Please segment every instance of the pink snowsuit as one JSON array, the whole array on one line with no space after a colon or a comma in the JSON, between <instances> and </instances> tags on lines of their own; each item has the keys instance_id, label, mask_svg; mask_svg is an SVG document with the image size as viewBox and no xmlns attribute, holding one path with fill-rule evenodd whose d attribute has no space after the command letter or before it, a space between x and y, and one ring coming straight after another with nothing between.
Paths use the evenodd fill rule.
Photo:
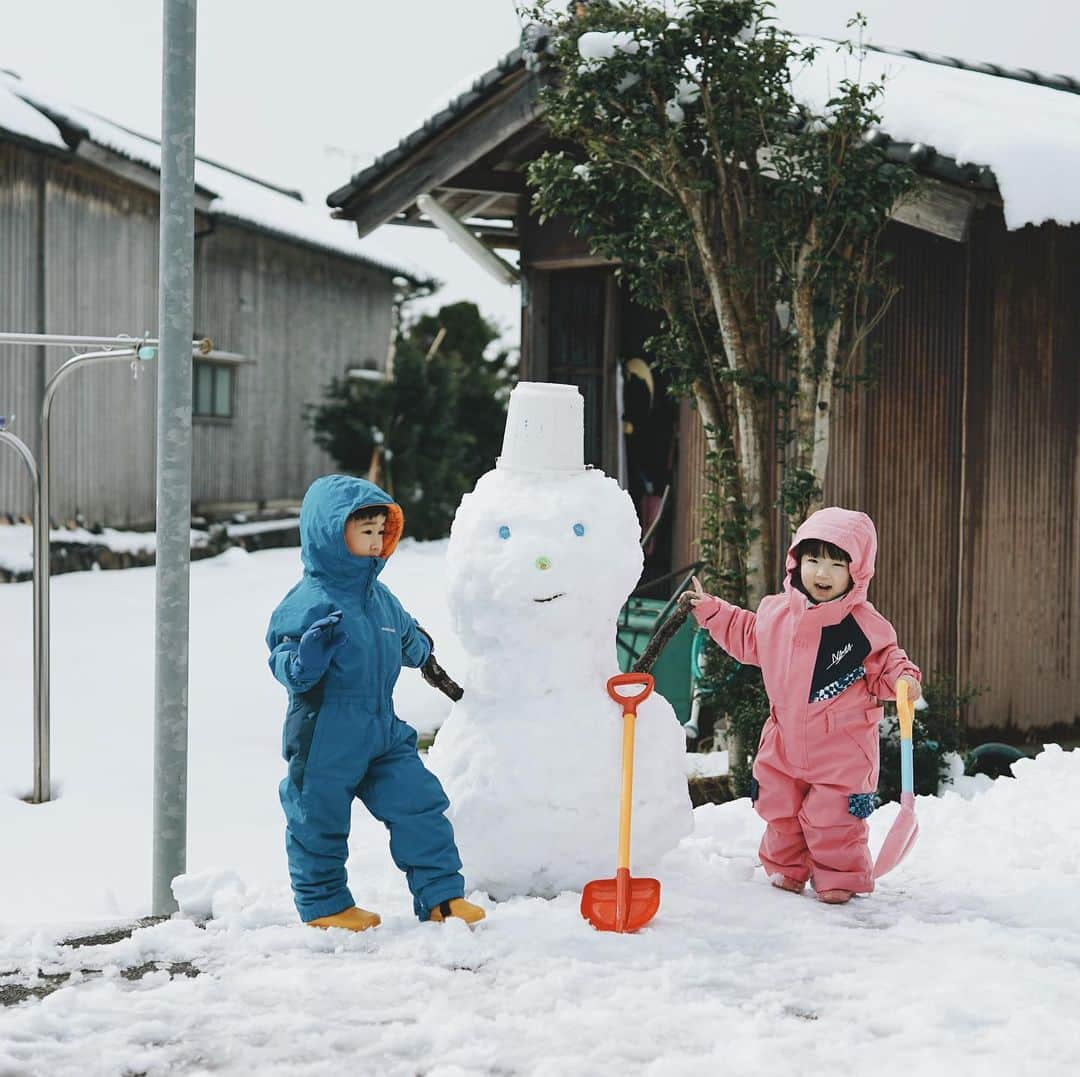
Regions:
<instances>
[{"instance_id":1,"label":"pink snowsuit","mask_svg":"<svg viewBox=\"0 0 1080 1077\"><path fill-rule=\"evenodd\" d=\"M796 532L787 556L783 593L764 597L756 614L711 597L696 605L695 617L718 645L740 663L760 666L771 706L753 768L752 797L757 811L768 824L758 852L766 872L804 882L812 876L816 890L840 889L867 893L875 889L865 816L870 813L879 770L878 724L883 712L878 699L894 699L896 679L905 674L922 683L922 674L898 645L894 627L866 600L878 543L873 521L864 513L832 507L813 513ZM852 587L841 597L817 605L793 582L800 578L794 548L807 538L827 541L849 553Z\"/></svg>"}]
</instances>

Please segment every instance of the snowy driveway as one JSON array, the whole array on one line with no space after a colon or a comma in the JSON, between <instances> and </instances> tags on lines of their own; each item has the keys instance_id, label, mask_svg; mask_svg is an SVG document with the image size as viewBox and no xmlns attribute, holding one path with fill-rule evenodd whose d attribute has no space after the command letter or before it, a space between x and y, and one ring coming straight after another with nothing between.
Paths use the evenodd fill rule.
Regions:
<instances>
[{"instance_id":1,"label":"snowy driveway","mask_svg":"<svg viewBox=\"0 0 1080 1077\"><path fill-rule=\"evenodd\" d=\"M29 669L21 618L29 618L29 584L0 587L6 753L0 759L0 988L63 987L0 1009L0 1075L319 1074L657 1074L1059 1075L1076 1071L1080 1045L1075 1016L1080 1010L1080 755L1050 749L977 798L921 799L919 848L872 896L838 908L770 889L754 863L760 824L746 802L697 809L695 832L663 864L664 904L652 926L637 937L597 935L577 914L577 894L488 905L490 918L471 933L462 924L417 925L380 827L357 811L349 868L360 901L384 914L384 926L364 937L315 932L296 923L286 882L276 790L281 699L262 662L261 633L267 614L296 570L296 551L269 551L194 565L188 902L214 914L205 927L180 919L151 926L110 945L71 947L58 942L149 911L153 572L145 570L62 577L54 580L54 770L61 796L50 806L28 806L16 799L29 780ZM390 583L433 630L449 672L458 656L437 600L441 544L404 547ZM441 704L419 680L404 685L400 708L422 725L439 720ZM879 845L896 809L888 805L872 817L872 844Z\"/></svg>"}]
</instances>

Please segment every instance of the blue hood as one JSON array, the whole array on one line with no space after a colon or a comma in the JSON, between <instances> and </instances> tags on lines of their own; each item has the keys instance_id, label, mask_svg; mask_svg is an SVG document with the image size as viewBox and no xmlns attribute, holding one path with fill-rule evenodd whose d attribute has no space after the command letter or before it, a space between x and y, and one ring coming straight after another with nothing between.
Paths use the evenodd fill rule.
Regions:
<instances>
[{"instance_id":1,"label":"blue hood","mask_svg":"<svg viewBox=\"0 0 1080 1077\"><path fill-rule=\"evenodd\" d=\"M335 585L353 588L365 584L378 575L400 537L401 510L386 492L367 480L343 475L329 475L317 479L309 488L303 500L300 516L300 531L302 546L302 558L306 574ZM344 537L344 526L350 514L358 509L371 506L386 506L388 518L382 557L358 557L348 552Z\"/></svg>"}]
</instances>

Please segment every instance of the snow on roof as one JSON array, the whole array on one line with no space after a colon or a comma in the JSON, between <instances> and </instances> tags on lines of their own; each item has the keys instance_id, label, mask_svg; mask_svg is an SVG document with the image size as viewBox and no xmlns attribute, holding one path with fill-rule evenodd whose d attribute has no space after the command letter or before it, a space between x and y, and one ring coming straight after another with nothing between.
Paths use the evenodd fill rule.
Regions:
<instances>
[{"instance_id":1,"label":"snow on roof","mask_svg":"<svg viewBox=\"0 0 1080 1077\"><path fill-rule=\"evenodd\" d=\"M8 88L11 74L5 71L0 71L0 129L52 147L67 150L67 145L60 136L56 126L33 107L25 102Z\"/></svg>"},{"instance_id":2,"label":"snow on roof","mask_svg":"<svg viewBox=\"0 0 1080 1077\"><path fill-rule=\"evenodd\" d=\"M795 96L820 112L843 78L865 82L885 79L885 90L875 107L882 117L881 127L893 140L925 143L960 164L969 163L991 167L1003 200L1006 224L1011 230L1052 220L1065 225L1080 222L1080 187L1073 178L1080 167L1080 95L1045 86L867 48L850 56L830 41L805 37L803 41L820 47L817 60L793 75Z\"/></svg>"},{"instance_id":3,"label":"snow on roof","mask_svg":"<svg viewBox=\"0 0 1080 1077\"><path fill-rule=\"evenodd\" d=\"M802 36L799 40L820 49L814 61L792 72L792 85L796 98L821 114L844 78L859 82L884 81L884 93L874 105L882 117L881 130L895 142L921 143L930 150L922 158L942 155L958 163L989 167L1002 198L1008 229L1054 221L1063 224L1080 223L1080 186L1073 180L1080 167L1080 97L1071 79L1025 71L977 70L978 64L966 64L943 57L918 56L868 47L849 52L831 39ZM618 51L627 51L624 34L594 32L583 36L580 50L585 62L600 63Z\"/></svg>"},{"instance_id":4,"label":"snow on roof","mask_svg":"<svg viewBox=\"0 0 1080 1077\"><path fill-rule=\"evenodd\" d=\"M363 261L392 273L423 280L431 275L418 267L385 260L382 243L358 238L351 222L333 220L325 211L308 205L296 194L206 160L196 159L195 185L211 194L209 215L259 228L288 240L298 241ZM161 157L160 143L86 110L70 104L7 71L0 71L0 128L53 148L71 151L81 137L120 156L159 172Z\"/></svg>"},{"instance_id":5,"label":"snow on roof","mask_svg":"<svg viewBox=\"0 0 1080 1077\"><path fill-rule=\"evenodd\" d=\"M877 48L885 46L951 56L1014 69L1028 68L1048 76L1060 73L1080 79L1080 61L1076 46L1076 0L1026 0L1021 4L995 4L980 0L857 0L772 0L774 17L784 28L798 35L861 39ZM849 23L857 10L868 20L864 31Z\"/></svg>"}]
</instances>

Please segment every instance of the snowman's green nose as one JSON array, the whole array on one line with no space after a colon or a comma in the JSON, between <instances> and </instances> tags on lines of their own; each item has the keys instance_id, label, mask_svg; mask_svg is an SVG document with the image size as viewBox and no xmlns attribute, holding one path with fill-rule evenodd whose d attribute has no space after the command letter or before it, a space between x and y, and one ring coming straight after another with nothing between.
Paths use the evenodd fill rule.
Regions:
<instances>
[{"instance_id":1,"label":"snowman's green nose","mask_svg":"<svg viewBox=\"0 0 1080 1077\"><path fill-rule=\"evenodd\" d=\"M551 569L551 563L550 559L544 556L541 556L536 559L535 564L538 569L543 570Z\"/></svg>"}]
</instances>

